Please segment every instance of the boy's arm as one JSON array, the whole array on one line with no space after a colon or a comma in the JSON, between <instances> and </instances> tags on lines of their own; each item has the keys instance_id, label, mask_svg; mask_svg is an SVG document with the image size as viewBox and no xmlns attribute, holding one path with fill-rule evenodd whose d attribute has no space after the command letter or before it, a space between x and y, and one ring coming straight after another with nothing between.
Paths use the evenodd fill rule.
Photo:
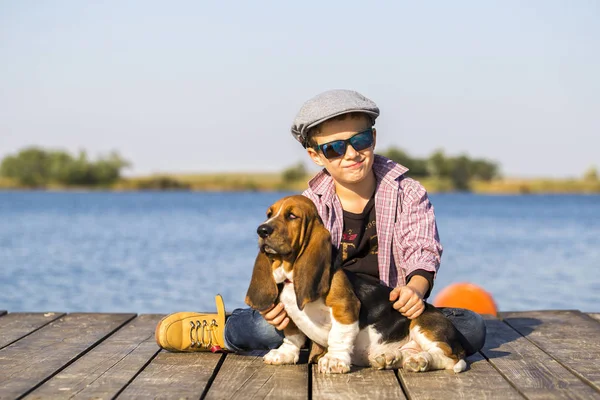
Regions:
<instances>
[{"instance_id":1,"label":"boy's arm","mask_svg":"<svg viewBox=\"0 0 600 400\"><path fill-rule=\"evenodd\" d=\"M429 279L433 279L433 274L423 270L417 270L412 276L408 278L408 282L406 286L397 287L390 292L389 300L394 303L393 308L400 312L403 315L410 319L413 319L421 315L425 308L423 299L428 297L432 286ZM428 278L424 277L428 274L432 275Z\"/></svg>"},{"instance_id":2,"label":"boy's arm","mask_svg":"<svg viewBox=\"0 0 600 400\"><path fill-rule=\"evenodd\" d=\"M427 299L430 295L433 288L433 284L434 274L429 271L419 269L407 276L407 286L410 286L420 291L423 295L422 299Z\"/></svg>"},{"instance_id":3,"label":"boy's arm","mask_svg":"<svg viewBox=\"0 0 600 400\"><path fill-rule=\"evenodd\" d=\"M399 273L398 276L413 277L420 270L432 273L432 283L439 267L443 249L440 242L433 206L430 202L425 188L419 183L409 178L405 178L400 181L403 192L401 207L401 211L399 215L399 242L394 245L399 247L404 259L396 263L397 267L403 269L404 274Z\"/></svg>"},{"instance_id":4,"label":"boy's arm","mask_svg":"<svg viewBox=\"0 0 600 400\"><path fill-rule=\"evenodd\" d=\"M404 255L404 259L397 263L397 268L405 270L399 272L398 276L406 276L407 286L397 287L390 293L390 301L395 302L392 307L410 319L418 317L425 309L423 299L428 297L433 286L434 278L440 263L441 255L443 250L439 239L433 207L428 198L426 190L417 182L409 178L405 178L400 182L403 193L400 216L399 215L400 241L395 245L400 247L400 254Z\"/></svg>"},{"instance_id":5,"label":"boy's arm","mask_svg":"<svg viewBox=\"0 0 600 400\"><path fill-rule=\"evenodd\" d=\"M413 319L421 315L425 308L423 297L429 286L429 283L426 278L416 275L407 285L394 288L390 293L389 300L393 303L392 307L409 319Z\"/></svg>"}]
</instances>

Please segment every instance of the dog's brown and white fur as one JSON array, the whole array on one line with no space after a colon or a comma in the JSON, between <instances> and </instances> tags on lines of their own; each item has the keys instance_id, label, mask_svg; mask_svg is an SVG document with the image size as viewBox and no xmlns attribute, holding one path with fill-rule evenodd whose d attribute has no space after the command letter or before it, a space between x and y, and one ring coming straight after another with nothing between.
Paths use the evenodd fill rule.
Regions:
<instances>
[{"instance_id":1,"label":"dog's brown and white fur","mask_svg":"<svg viewBox=\"0 0 600 400\"><path fill-rule=\"evenodd\" d=\"M465 371L464 351L457 332L449 320L436 308L426 303L426 309L417 319L409 320L393 309L389 297L390 288L369 282L332 265L330 234L325 228L312 201L303 196L291 196L279 200L268 209L266 221L258 227L259 249L246 299L247 304L256 310L266 310L279 299L291 320L285 330L283 344L265 355L264 362L271 364L294 364L298 362L300 350L308 337L314 342L309 361L318 361L318 371L326 373L347 373L352 365L380 368L403 368L414 372L438 369L451 369L455 372Z\"/></svg>"}]
</instances>

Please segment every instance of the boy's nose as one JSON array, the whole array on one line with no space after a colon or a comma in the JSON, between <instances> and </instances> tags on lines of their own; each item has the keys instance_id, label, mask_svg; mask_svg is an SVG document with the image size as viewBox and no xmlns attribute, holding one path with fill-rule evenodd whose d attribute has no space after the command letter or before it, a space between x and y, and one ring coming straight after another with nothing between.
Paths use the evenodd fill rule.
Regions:
<instances>
[{"instance_id":1,"label":"boy's nose","mask_svg":"<svg viewBox=\"0 0 600 400\"><path fill-rule=\"evenodd\" d=\"M349 142L347 145L346 151L344 156L348 158L353 158L357 156L358 155L358 151L355 150Z\"/></svg>"}]
</instances>

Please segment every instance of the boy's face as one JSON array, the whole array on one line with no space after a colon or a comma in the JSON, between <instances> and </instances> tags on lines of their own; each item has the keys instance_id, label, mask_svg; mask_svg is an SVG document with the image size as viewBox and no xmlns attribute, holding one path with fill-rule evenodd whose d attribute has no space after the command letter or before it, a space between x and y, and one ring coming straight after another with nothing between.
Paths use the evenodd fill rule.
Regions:
<instances>
[{"instance_id":1,"label":"boy's face","mask_svg":"<svg viewBox=\"0 0 600 400\"><path fill-rule=\"evenodd\" d=\"M357 184L361 182L372 173L372 167L374 160L374 151L376 134L373 128L373 146L357 152L348 142L345 154L337 158L328 159L319 151L308 147L307 152L315 163L320 166L326 168L329 173L336 182L348 184ZM337 140L344 140L349 138L360 132L367 130L371 126L370 121L367 116L356 118L348 117L342 120L334 120L326 121L321 124L319 132L313 136L313 140L319 145L331 142Z\"/></svg>"}]
</instances>

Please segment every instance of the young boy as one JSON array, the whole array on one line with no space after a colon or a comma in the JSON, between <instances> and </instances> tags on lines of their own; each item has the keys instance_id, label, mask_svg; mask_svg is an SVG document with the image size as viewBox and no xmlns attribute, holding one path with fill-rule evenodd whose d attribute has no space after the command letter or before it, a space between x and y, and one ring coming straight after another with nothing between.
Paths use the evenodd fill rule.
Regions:
<instances>
[{"instance_id":1,"label":"young boy","mask_svg":"<svg viewBox=\"0 0 600 400\"><path fill-rule=\"evenodd\" d=\"M339 253L343 268L393 288L390 297L394 309L410 319L418 317L424 310L424 300L429 296L440 262L442 247L439 241L434 212L426 191L418 182L404 175L407 168L374 153L377 133L374 126L379 110L375 103L357 92L348 90L332 90L320 94L304 103L294 121L291 134L303 145L312 160L323 169L309 183L303 194L314 202L326 227L330 231L333 245ZM169 315L157 325L156 338L160 347L173 351L204 351L213 346L234 351L265 350L279 347L284 339L282 331L290 321L281 303L263 312L247 309L235 309L226 322L223 300L217 295L217 314L177 313ZM463 309L446 308L441 310L452 322L470 345L465 348L468 356L483 348L486 333L484 321L479 314Z\"/></svg>"}]
</instances>

